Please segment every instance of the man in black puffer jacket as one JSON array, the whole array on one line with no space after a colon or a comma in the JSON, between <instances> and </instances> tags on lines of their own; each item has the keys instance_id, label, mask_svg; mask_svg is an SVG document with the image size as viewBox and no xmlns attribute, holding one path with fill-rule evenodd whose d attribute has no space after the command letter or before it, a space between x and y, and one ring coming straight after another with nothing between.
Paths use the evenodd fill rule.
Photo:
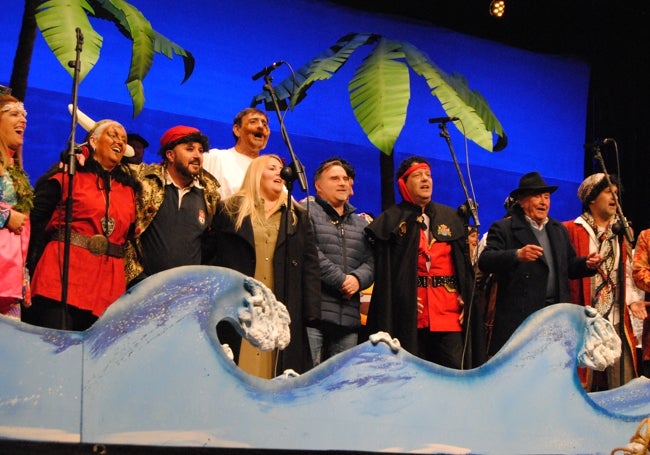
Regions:
<instances>
[{"instance_id":1,"label":"man in black puffer jacket","mask_svg":"<svg viewBox=\"0 0 650 455\"><path fill-rule=\"evenodd\" d=\"M355 214L355 208L348 202L355 171L347 161L339 159L329 159L320 164L314 175L314 183L317 193L317 197L308 204L318 250L321 282L321 319L307 329L314 366L332 356L357 345L360 325L360 291L372 284L374 271L372 251L364 235L364 229L368 224L366 219Z\"/></svg>"}]
</instances>

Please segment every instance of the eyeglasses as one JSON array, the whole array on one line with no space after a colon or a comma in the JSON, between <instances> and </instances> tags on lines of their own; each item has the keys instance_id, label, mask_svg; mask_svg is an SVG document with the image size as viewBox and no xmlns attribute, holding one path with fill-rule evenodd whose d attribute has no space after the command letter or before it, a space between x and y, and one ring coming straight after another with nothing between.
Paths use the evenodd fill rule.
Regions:
<instances>
[{"instance_id":1,"label":"eyeglasses","mask_svg":"<svg viewBox=\"0 0 650 455\"><path fill-rule=\"evenodd\" d=\"M13 90L9 87L5 87L7 86L0 85L0 95L11 95L12 91Z\"/></svg>"}]
</instances>

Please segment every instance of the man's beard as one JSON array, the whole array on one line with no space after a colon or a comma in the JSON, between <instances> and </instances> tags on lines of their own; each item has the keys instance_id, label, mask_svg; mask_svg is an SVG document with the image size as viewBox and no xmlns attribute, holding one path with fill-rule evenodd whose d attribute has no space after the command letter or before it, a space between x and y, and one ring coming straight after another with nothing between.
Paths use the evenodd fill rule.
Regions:
<instances>
[{"instance_id":1,"label":"man's beard","mask_svg":"<svg viewBox=\"0 0 650 455\"><path fill-rule=\"evenodd\" d=\"M174 162L174 168L178 174L189 179L193 179L198 176L200 172L201 166L199 166L198 172L194 173L189 170L189 163L185 166L178 162Z\"/></svg>"}]
</instances>

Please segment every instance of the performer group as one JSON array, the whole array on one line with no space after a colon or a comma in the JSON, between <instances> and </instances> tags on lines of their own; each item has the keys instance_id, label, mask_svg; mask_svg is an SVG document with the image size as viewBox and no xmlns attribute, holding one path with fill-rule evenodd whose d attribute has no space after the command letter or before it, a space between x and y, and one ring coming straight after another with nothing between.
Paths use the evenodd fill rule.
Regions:
<instances>
[{"instance_id":1,"label":"performer group","mask_svg":"<svg viewBox=\"0 0 650 455\"><path fill-rule=\"evenodd\" d=\"M129 288L159 272L188 264L229 267L264 283L289 310L291 342L283 351L262 352L242 339L229 323L220 323L215 329L222 343L229 343L238 366L253 375L271 379L288 368L300 373L366 340L368 335L383 330L399 340L404 349L428 361L454 369L477 368L499 352L527 317L546 306L566 302L593 307L621 336L623 350L618 362L601 373L579 368L578 375L587 391L613 389L649 371L650 347L647 312L650 288L649 229L634 238L620 213L617 177L601 172L587 176L577 190L583 213L562 222L549 216L552 195L557 189L534 170L524 174L506 197L503 218L493 223L482 239L464 214L432 199L434 184L428 159L412 155L399 164L395 177L401 201L375 216L360 211L352 204L356 171L345 157L331 156L321 162L312 176L316 195L300 201L292 200L282 173L287 165L279 155L263 153L271 133L266 112L249 107L236 114L232 127L235 144L229 149L211 149L206 135L195 127L179 125L167 129L158 142L159 164L142 163L146 139L108 118L89 126L74 175L58 162L32 186L23 168L23 141L28 115L22 102L9 94L1 94L0 103L0 314L42 327L85 331Z\"/></svg>"}]
</instances>

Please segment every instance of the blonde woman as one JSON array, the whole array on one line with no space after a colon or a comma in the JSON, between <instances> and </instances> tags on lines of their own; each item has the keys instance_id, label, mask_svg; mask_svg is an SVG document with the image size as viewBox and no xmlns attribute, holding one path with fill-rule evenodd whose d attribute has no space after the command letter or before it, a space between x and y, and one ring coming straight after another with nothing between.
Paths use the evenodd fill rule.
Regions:
<instances>
[{"instance_id":1,"label":"blonde woman","mask_svg":"<svg viewBox=\"0 0 650 455\"><path fill-rule=\"evenodd\" d=\"M288 227L286 222L287 196L280 173L284 165L277 155L264 155L252 160L240 190L220 205L213 221L207 252L208 263L237 270L262 282L273 291L278 299L286 305L291 318L291 343L276 359L259 352L249 354L245 343L239 356L239 365L250 373L263 377L272 377L290 368L301 374L312 366L305 325L320 317L320 284L318 258L312 230L307 212L296 204L292 204ZM237 357L238 347L231 337L224 335L231 346Z\"/></svg>"},{"instance_id":2,"label":"blonde woman","mask_svg":"<svg viewBox=\"0 0 650 455\"><path fill-rule=\"evenodd\" d=\"M27 113L22 102L9 94L1 94L0 99L0 246L0 314L20 319L20 302L30 305L29 292L29 277L25 266L26 262L30 232L29 214L33 204L33 191L22 165L22 152Z\"/></svg>"}]
</instances>

